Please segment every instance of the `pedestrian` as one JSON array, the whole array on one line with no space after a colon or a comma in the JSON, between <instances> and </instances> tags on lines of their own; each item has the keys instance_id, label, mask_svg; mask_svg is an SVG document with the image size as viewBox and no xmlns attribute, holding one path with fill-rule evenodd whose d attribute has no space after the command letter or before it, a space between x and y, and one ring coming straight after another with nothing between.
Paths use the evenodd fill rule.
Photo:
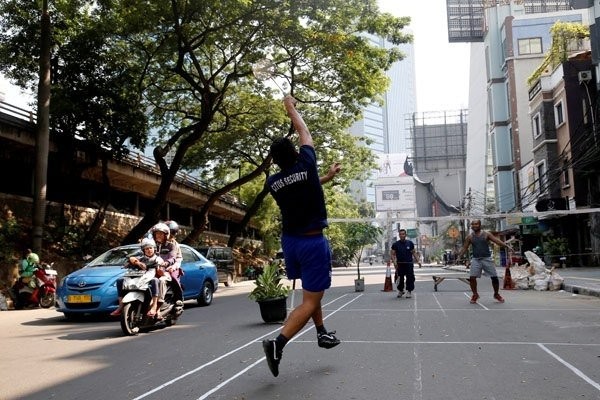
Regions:
<instances>
[{"instance_id":1,"label":"pedestrian","mask_svg":"<svg viewBox=\"0 0 600 400\"><path fill-rule=\"evenodd\" d=\"M269 177L266 183L281 212L282 222L282 235L281 240L287 276L291 280L302 279L303 300L289 315L277 338L263 340L263 347L269 368L274 376L279 375L279 365L285 345L312 319L316 327L318 346L327 349L337 346L341 341L332 332L328 332L324 326L321 303L325 290L331 286L331 256L329 242L322 232L328 225L323 190L321 185L333 179L341 168L340 163L333 164L325 176L319 178L313 139L303 119L296 109L296 100L288 94L282 101L299 139L299 151L289 138L281 138L274 141L270 149L273 161L281 170Z\"/></svg>"},{"instance_id":2,"label":"pedestrian","mask_svg":"<svg viewBox=\"0 0 600 400\"><path fill-rule=\"evenodd\" d=\"M475 304L479 298L477 287L477 278L481 277L482 271L485 271L491 278L494 293L493 297L500 303L504 303L504 299L499 293L499 281L496 270L496 266L491 256L490 248L488 242L493 242L499 246L504 247L512 251L512 247L490 233L481 229L481 220L473 220L471 223L471 232L466 238L463 246L456 257L459 259L467 252L469 246L472 246L472 256L470 266L469 282L472 293L470 303Z\"/></svg>"},{"instance_id":3,"label":"pedestrian","mask_svg":"<svg viewBox=\"0 0 600 400\"><path fill-rule=\"evenodd\" d=\"M415 286L414 263L416 259L420 268L422 265L416 254L414 243L406 238L407 233L405 229L398 229L399 240L392 244L391 249L391 258L394 263L396 271L395 275L397 278L397 287L398 293L397 297L400 298L405 294L404 290L406 287L406 297L411 298Z\"/></svg>"}]
</instances>

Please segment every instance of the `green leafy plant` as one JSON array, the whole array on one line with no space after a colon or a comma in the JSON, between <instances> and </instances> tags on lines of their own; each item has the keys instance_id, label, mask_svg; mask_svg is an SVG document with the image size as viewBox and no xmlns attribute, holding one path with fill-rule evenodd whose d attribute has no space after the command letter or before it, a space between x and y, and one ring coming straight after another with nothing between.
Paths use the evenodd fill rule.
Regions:
<instances>
[{"instance_id":1,"label":"green leafy plant","mask_svg":"<svg viewBox=\"0 0 600 400\"><path fill-rule=\"evenodd\" d=\"M274 263L271 263L265 267L262 273L256 278L255 283L256 287L249 293L248 297L253 300L258 301L285 297L289 294L290 288L281 283L283 276L279 271L278 265Z\"/></svg>"},{"instance_id":2,"label":"green leafy plant","mask_svg":"<svg viewBox=\"0 0 600 400\"><path fill-rule=\"evenodd\" d=\"M559 237L549 237L544 243L544 254L555 258L569 254L568 242L567 238Z\"/></svg>"}]
</instances>

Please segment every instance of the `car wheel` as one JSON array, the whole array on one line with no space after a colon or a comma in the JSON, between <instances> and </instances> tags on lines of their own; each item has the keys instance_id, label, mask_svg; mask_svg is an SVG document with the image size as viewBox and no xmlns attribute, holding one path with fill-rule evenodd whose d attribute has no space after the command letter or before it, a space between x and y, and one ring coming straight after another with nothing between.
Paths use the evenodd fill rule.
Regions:
<instances>
[{"instance_id":1,"label":"car wheel","mask_svg":"<svg viewBox=\"0 0 600 400\"><path fill-rule=\"evenodd\" d=\"M203 286L197 299L197 301L200 306L207 306L211 304L213 299L213 288L212 284L208 281L204 282Z\"/></svg>"},{"instance_id":2,"label":"car wheel","mask_svg":"<svg viewBox=\"0 0 600 400\"><path fill-rule=\"evenodd\" d=\"M227 273L226 276L226 281L224 283L225 286L228 287L232 285L233 285L233 274L231 273Z\"/></svg>"}]
</instances>

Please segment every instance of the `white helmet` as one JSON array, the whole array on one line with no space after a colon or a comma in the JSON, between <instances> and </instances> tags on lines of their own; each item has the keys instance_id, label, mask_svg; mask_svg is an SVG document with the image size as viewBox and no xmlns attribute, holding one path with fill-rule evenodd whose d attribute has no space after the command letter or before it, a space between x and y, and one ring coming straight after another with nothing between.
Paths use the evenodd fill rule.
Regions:
<instances>
[{"instance_id":1,"label":"white helmet","mask_svg":"<svg viewBox=\"0 0 600 400\"><path fill-rule=\"evenodd\" d=\"M166 239L168 239L170 235L170 230L168 226L164 223L157 223L157 224L153 226L151 230L152 232L153 238L155 232L158 231L165 233L166 237Z\"/></svg>"},{"instance_id":2,"label":"white helmet","mask_svg":"<svg viewBox=\"0 0 600 400\"><path fill-rule=\"evenodd\" d=\"M143 251L147 248L151 247L155 249L156 249L156 244L154 240L149 238L144 238L141 242L140 246L142 251Z\"/></svg>"}]
</instances>

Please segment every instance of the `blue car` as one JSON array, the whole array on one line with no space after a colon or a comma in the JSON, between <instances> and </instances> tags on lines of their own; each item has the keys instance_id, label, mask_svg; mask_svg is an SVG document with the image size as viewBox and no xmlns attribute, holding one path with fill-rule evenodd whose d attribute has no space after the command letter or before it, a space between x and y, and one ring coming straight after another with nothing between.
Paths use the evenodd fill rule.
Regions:
<instances>
[{"instance_id":1,"label":"blue car","mask_svg":"<svg viewBox=\"0 0 600 400\"><path fill-rule=\"evenodd\" d=\"M141 250L139 244L133 244L114 248L97 257L82 268L69 274L62 279L57 289L56 298L57 311L63 313L68 320L85 314L109 314L118 307L116 280L127 271L123 267L130 256L141 256ZM212 304L213 295L218 287L218 279L216 266L190 246L180 244L183 257L182 266L184 273L181 280L184 291L184 300L190 300L195 299L202 307Z\"/></svg>"}]
</instances>

